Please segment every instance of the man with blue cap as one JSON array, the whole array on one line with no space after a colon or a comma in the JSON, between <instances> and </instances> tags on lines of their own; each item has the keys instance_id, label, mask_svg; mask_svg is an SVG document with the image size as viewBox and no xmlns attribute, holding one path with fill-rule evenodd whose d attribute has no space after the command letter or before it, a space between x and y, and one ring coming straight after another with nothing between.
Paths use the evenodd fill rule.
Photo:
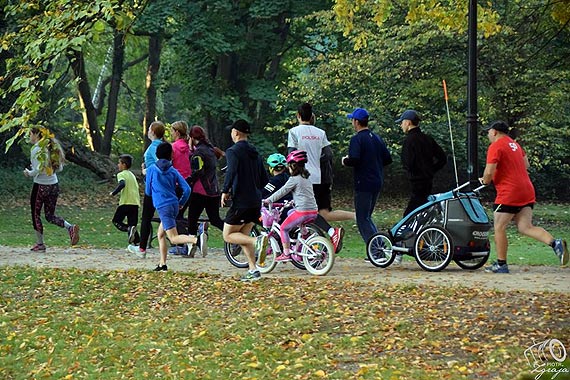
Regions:
<instances>
[{"instance_id":1,"label":"man with blue cap","mask_svg":"<svg viewBox=\"0 0 570 380\"><path fill-rule=\"evenodd\" d=\"M356 133L350 139L348 155L342 158L342 165L353 167L354 185L355 190L354 201L357 225L362 238L366 242L378 231L372 219L372 214L383 185L383 167L391 163L392 159L383 139L368 129L369 115L367 109L357 108L346 118L351 119L352 125Z\"/></svg>"}]
</instances>

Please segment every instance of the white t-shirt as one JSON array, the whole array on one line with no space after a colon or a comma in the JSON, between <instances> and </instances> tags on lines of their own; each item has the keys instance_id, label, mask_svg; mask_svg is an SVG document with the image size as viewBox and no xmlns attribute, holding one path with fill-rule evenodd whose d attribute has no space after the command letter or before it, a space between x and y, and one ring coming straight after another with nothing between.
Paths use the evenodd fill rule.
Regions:
<instances>
[{"instance_id":1,"label":"white t-shirt","mask_svg":"<svg viewBox=\"0 0 570 380\"><path fill-rule=\"evenodd\" d=\"M320 160L322 149L330 144L327 138L325 131L312 125L299 125L289 130L288 135L288 148L294 148L300 150L306 151L308 156L308 161L305 168L309 171L310 175L309 179L312 184L321 184L321 179Z\"/></svg>"}]
</instances>

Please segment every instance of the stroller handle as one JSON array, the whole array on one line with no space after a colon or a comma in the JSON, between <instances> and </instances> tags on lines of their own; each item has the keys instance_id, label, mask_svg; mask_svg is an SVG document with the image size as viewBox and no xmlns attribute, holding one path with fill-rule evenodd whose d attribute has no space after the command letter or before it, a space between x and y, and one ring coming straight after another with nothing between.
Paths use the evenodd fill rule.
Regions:
<instances>
[{"instance_id":1,"label":"stroller handle","mask_svg":"<svg viewBox=\"0 0 570 380\"><path fill-rule=\"evenodd\" d=\"M456 188L452 190L453 193L457 193L457 192L470 184L469 180L468 182L466 182ZM474 189L472 191L476 193L480 192L481 190L488 186L483 184Z\"/></svg>"}]
</instances>

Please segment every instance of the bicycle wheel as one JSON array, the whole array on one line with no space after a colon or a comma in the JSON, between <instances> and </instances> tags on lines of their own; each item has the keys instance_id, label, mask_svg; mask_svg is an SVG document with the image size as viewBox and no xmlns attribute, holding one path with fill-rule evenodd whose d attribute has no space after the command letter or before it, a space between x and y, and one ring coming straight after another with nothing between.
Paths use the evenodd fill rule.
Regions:
<instances>
[{"instance_id":1,"label":"bicycle wheel","mask_svg":"<svg viewBox=\"0 0 570 380\"><path fill-rule=\"evenodd\" d=\"M281 254L281 249L279 241L276 237L272 236L268 236L268 244L266 249L266 253L265 257L262 263L260 259L261 258L257 258L256 266L260 273L265 274L270 272L276 267L277 263L275 260L278 255Z\"/></svg>"},{"instance_id":2,"label":"bicycle wheel","mask_svg":"<svg viewBox=\"0 0 570 380\"><path fill-rule=\"evenodd\" d=\"M419 232L414 244L415 259L421 268L427 271L439 271L447 267L453 256L453 247L451 237L447 231L441 227L437 226L427 226Z\"/></svg>"},{"instance_id":3,"label":"bicycle wheel","mask_svg":"<svg viewBox=\"0 0 570 380\"><path fill-rule=\"evenodd\" d=\"M308 236L316 235L321 236L328 238L328 234L315 224L314 223L310 223L306 225L308 232ZM305 264L304 263L301 256L301 259L299 260L294 259L296 258L292 258L291 263L292 265L301 270L306 270ZM293 230L292 235L296 237L298 235L299 227L298 227Z\"/></svg>"},{"instance_id":4,"label":"bicycle wheel","mask_svg":"<svg viewBox=\"0 0 570 380\"><path fill-rule=\"evenodd\" d=\"M394 262L396 256L393 250L393 245L388 235L381 233L377 233L371 237L367 243L367 256L372 264L377 267L386 268Z\"/></svg>"},{"instance_id":5,"label":"bicycle wheel","mask_svg":"<svg viewBox=\"0 0 570 380\"><path fill-rule=\"evenodd\" d=\"M224 244L224 252L226 257L231 264L238 268L248 268L249 264L248 263L247 258L242 250L241 246L235 244L231 244L226 242ZM251 236L255 237L259 235L259 231L257 227L258 226L254 226L251 232Z\"/></svg>"},{"instance_id":6,"label":"bicycle wheel","mask_svg":"<svg viewBox=\"0 0 570 380\"><path fill-rule=\"evenodd\" d=\"M301 253L303 257L303 262L308 272L314 275L322 276L327 274L332 268L334 264L334 248L329 239L322 236L314 236L309 238L303 246Z\"/></svg>"},{"instance_id":7,"label":"bicycle wheel","mask_svg":"<svg viewBox=\"0 0 570 380\"><path fill-rule=\"evenodd\" d=\"M486 264L490 255L490 251L487 251L486 253L482 255L477 257L473 257L472 259L462 259L464 260L454 259L454 260L457 265L463 269L469 270L473 270L481 268L482 266Z\"/></svg>"}]
</instances>

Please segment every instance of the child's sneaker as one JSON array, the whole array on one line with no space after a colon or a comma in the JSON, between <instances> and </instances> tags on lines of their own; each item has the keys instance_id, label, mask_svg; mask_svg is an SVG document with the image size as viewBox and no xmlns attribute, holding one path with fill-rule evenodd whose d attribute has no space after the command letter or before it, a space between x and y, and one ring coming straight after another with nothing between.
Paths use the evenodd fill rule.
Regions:
<instances>
[{"instance_id":1,"label":"child's sneaker","mask_svg":"<svg viewBox=\"0 0 570 380\"><path fill-rule=\"evenodd\" d=\"M164 265L157 265L157 267L152 271L167 271L168 269L166 264Z\"/></svg>"},{"instance_id":2,"label":"child's sneaker","mask_svg":"<svg viewBox=\"0 0 570 380\"><path fill-rule=\"evenodd\" d=\"M491 266L486 267L485 270L486 272L495 273L509 273L508 264L499 265L498 262L494 262Z\"/></svg>"},{"instance_id":3,"label":"child's sneaker","mask_svg":"<svg viewBox=\"0 0 570 380\"><path fill-rule=\"evenodd\" d=\"M131 253L135 254L138 257L143 259L146 258L146 251L145 249L135 245L128 245L127 250Z\"/></svg>"},{"instance_id":4,"label":"child's sneaker","mask_svg":"<svg viewBox=\"0 0 570 380\"><path fill-rule=\"evenodd\" d=\"M344 229L341 227L337 227L339 228L334 228L333 234L331 236L331 241L333 245L334 249L334 252L337 253L341 251L343 246Z\"/></svg>"},{"instance_id":5,"label":"child's sneaker","mask_svg":"<svg viewBox=\"0 0 570 380\"><path fill-rule=\"evenodd\" d=\"M135 242L135 238L137 233L136 226L129 226L128 229L128 242L129 244L133 244Z\"/></svg>"},{"instance_id":6,"label":"child's sneaker","mask_svg":"<svg viewBox=\"0 0 570 380\"><path fill-rule=\"evenodd\" d=\"M555 239L553 249L555 253L559 258L562 266L568 264L569 258L569 254L566 240L559 239Z\"/></svg>"},{"instance_id":7,"label":"child's sneaker","mask_svg":"<svg viewBox=\"0 0 570 380\"><path fill-rule=\"evenodd\" d=\"M46 247L44 243L40 244L36 243L30 250L30 251L35 252L44 252L46 251Z\"/></svg>"},{"instance_id":8,"label":"child's sneaker","mask_svg":"<svg viewBox=\"0 0 570 380\"><path fill-rule=\"evenodd\" d=\"M72 225L68 230L70 238L70 241L72 246L77 244L79 240L79 226L75 224L76 225Z\"/></svg>"},{"instance_id":9,"label":"child's sneaker","mask_svg":"<svg viewBox=\"0 0 570 380\"><path fill-rule=\"evenodd\" d=\"M282 254L276 257L275 260L277 262L286 262L291 261L291 255L287 255L283 253Z\"/></svg>"},{"instance_id":10,"label":"child's sneaker","mask_svg":"<svg viewBox=\"0 0 570 380\"><path fill-rule=\"evenodd\" d=\"M261 275L259 271L257 270L253 272L247 271L240 279L240 281L245 282L251 282L259 280L261 277Z\"/></svg>"}]
</instances>

